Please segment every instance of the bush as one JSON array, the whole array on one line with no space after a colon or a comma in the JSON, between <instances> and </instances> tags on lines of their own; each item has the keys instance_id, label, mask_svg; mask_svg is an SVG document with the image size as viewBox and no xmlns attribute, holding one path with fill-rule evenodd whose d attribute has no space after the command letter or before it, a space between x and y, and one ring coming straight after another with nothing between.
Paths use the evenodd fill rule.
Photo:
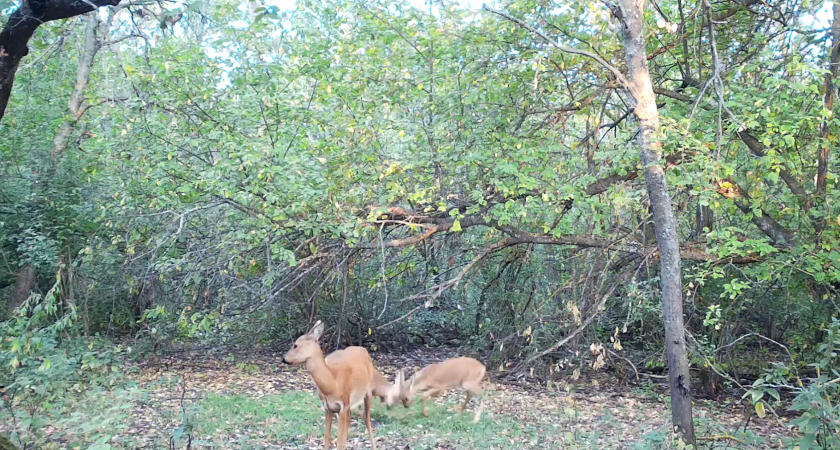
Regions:
<instances>
[{"instance_id":1,"label":"bush","mask_svg":"<svg viewBox=\"0 0 840 450\"><path fill-rule=\"evenodd\" d=\"M802 436L797 443L800 450L819 449L840 449L840 388L840 360L837 353L840 348L840 322L835 317L826 331L826 337L823 343L818 346L814 362L808 365L816 370L816 378L803 378L796 372L796 368L777 363L761 377L757 379L745 396L749 396L760 416L765 415L765 404L780 404L781 400L780 391L791 391L797 393L788 410L800 412L800 416L791 421L791 425L797 427Z\"/></svg>"},{"instance_id":2,"label":"bush","mask_svg":"<svg viewBox=\"0 0 840 450\"><path fill-rule=\"evenodd\" d=\"M122 347L100 338L90 339L81 338L75 327L76 312L71 303L65 304L66 314L60 315L58 282L45 296L31 296L12 319L0 324L0 335L5 336L0 343L0 386L4 386L0 421L13 442L37 447L48 441L64 441L72 443L71 447L86 447L107 450L112 436L124 426L125 413L139 392L134 383L126 380L119 368L124 351Z\"/></svg>"}]
</instances>

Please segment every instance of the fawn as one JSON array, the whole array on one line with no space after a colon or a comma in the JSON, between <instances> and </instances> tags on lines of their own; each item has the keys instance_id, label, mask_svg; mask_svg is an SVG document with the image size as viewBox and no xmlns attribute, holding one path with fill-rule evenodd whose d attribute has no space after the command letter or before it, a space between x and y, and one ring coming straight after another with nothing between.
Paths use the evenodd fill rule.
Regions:
<instances>
[{"instance_id":1,"label":"fawn","mask_svg":"<svg viewBox=\"0 0 840 450\"><path fill-rule=\"evenodd\" d=\"M413 375L407 382L400 382L404 379L402 373L397 374L397 382L395 386L400 389L400 399L406 407L412 402L415 396L419 395L421 399L421 413L428 418L425 403L427 399L437 396L445 390L459 387L465 390L466 398L460 410L465 411L470 399L474 397L481 398L473 420L474 423L479 421L483 406L483 391L481 385L486 373L486 369L484 365L475 359L466 357L460 357L429 365Z\"/></svg>"}]
</instances>

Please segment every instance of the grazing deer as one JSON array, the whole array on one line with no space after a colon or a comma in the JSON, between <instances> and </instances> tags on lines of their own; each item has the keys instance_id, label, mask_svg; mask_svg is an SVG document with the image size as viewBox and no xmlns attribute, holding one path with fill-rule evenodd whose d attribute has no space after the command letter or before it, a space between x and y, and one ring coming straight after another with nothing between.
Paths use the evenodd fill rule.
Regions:
<instances>
[{"instance_id":1,"label":"grazing deer","mask_svg":"<svg viewBox=\"0 0 840 450\"><path fill-rule=\"evenodd\" d=\"M458 357L427 366L415 374L406 383L400 383L403 374L398 374L396 385L401 388L401 400L406 407L412 402L415 396L419 395L421 399L421 413L428 418L425 403L427 399L437 396L446 390L460 387L466 391L466 399L460 408L461 412L465 411L470 399L474 397L480 398L480 402L475 414L474 423L479 421L483 406L483 390L481 385L486 373L486 369L484 365L475 359L466 357Z\"/></svg>"},{"instance_id":2,"label":"grazing deer","mask_svg":"<svg viewBox=\"0 0 840 450\"><path fill-rule=\"evenodd\" d=\"M324 449L329 450L331 443L331 428L334 414L338 414L338 450L346 449L351 409L364 403L364 416L365 424L371 443L372 450L376 449L370 418L370 412L374 389L383 397L392 401L399 396L399 386L393 386L389 389L380 383L385 379L375 368L367 350L361 347L350 347L330 353L325 359L318 341L324 330L324 324L319 320L309 332L299 337L291 349L283 356L283 361L288 364L304 364L314 381L325 412L325 428Z\"/></svg>"},{"instance_id":3,"label":"grazing deer","mask_svg":"<svg viewBox=\"0 0 840 450\"><path fill-rule=\"evenodd\" d=\"M386 404L388 410L390 410L395 403L403 400L402 392L405 384L402 371L399 371L395 377L395 381L393 384L388 382L382 374L376 371L374 378L374 383L372 391L372 395L379 398L382 403ZM403 406L408 407L405 401Z\"/></svg>"}]
</instances>

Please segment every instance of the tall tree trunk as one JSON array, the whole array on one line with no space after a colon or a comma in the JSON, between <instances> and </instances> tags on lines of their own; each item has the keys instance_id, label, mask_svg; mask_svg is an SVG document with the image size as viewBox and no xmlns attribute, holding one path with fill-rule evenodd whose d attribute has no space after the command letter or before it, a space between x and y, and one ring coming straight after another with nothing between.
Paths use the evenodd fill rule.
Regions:
<instances>
[{"instance_id":1,"label":"tall tree trunk","mask_svg":"<svg viewBox=\"0 0 840 450\"><path fill-rule=\"evenodd\" d=\"M692 415L692 400L685 337L682 298L681 267L677 226L662 164L662 145L660 137L660 121L647 62L643 32L644 0L618 0L620 20L623 26L625 52L628 68L630 89L636 101L634 112L640 123L639 141L641 162L644 168L645 182L653 212L657 243L660 254L660 278L666 341L666 351L669 369L672 417L674 427L685 442L692 445L696 444Z\"/></svg>"},{"instance_id":2,"label":"tall tree trunk","mask_svg":"<svg viewBox=\"0 0 840 450\"><path fill-rule=\"evenodd\" d=\"M824 90L824 107L832 113L836 95L835 81L840 70L840 2L835 1L833 5L832 42L832 47L829 55L828 72L825 77ZM827 183L830 143L829 135L830 121L834 117L830 117L822 122L820 130L820 147L818 155L818 164L816 178L816 200L824 208ZM826 218L818 221L815 227L818 234L824 229Z\"/></svg>"}]
</instances>

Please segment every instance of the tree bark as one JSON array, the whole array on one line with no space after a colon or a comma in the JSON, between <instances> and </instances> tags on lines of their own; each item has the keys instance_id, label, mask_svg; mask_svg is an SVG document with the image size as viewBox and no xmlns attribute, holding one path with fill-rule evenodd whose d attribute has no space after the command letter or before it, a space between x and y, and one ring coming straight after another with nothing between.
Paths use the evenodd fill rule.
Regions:
<instances>
[{"instance_id":1,"label":"tree bark","mask_svg":"<svg viewBox=\"0 0 840 450\"><path fill-rule=\"evenodd\" d=\"M102 39L99 28L101 22L97 14L88 14L86 21L84 49L78 63L76 81L68 102L68 117L61 124L54 138L50 156L54 166L66 151L70 134L85 111L82 107L90 79L91 71L95 61L95 57L102 45Z\"/></svg>"},{"instance_id":2,"label":"tree bark","mask_svg":"<svg viewBox=\"0 0 840 450\"><path fill-rule=\"evenodd\" d=\"M7 308L7 317L11 317L17 308L21 306L28 298L32 290L35 287L36 275L35 267L31 264L26 264L17 271L15 286L12 298Z\"/></svg>"},{"instance_id":3,"label":"tree bark","mask_svg":"<svg viewBox=\"0 0 840 450\"><path fill-rule=\"evenodd\" d=\"M9 17L0 35L0 121L4 116L12 90L17 69L22 58L29 53L28 42L34 34L35 30L43 23L77 16L89 12L94 11L96 7L117 5L120 0L29 0L22 3Z\"/></svg>"},{"instance_id":4,"label":"tree bark","mask_svg":"<svg viewBox=\"0 0 840 450\"><path fill-rule=\"evenodd\" d=\"M644 0L618 0L619 10L614 12L619 16L622 26L630 89L636 103L634 111L640 123L639 144L641 161L644 168L645 182L653 212L657 243L660 253L660 276L671 398L672 423L685 443L696 446L692 414L692 399L685 336L682 299L681 262L676 220L667 187L664 168L661 163L662 147L660 132L660 121L647 62L643 32Z\"/></svg>"},{"instance_id":5,"label":"tree bark","mask_svg":"<svg viewBox=\"0 0 840 450\"><path fill-rule=\"evenodd\" d=\"M829 58L828 71L825 77L824 94L823 102L826 109L833 113L833 108L836 95L835 81L840 70L840 3L835 1L833 5L832 40L832 47ZM820 147L818 155L818 164L816 178L816 201L824 204L827 186L827 181L830 145L829 132L830 122L833 118L833 114L822 121L820 131ZM818 234L822 231L826 219L820 219L815 227Z\"/></svg>"}]
</instances>

